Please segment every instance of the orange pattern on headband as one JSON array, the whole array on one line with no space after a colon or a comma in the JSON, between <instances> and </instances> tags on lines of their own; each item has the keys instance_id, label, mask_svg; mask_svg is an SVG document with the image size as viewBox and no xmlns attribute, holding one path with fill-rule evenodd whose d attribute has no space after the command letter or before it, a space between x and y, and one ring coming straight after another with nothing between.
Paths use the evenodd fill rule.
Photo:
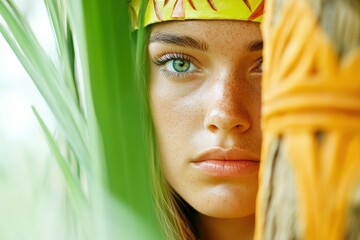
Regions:
<instances>
[{"instance_id":1,"label":"orange pattern on headband","mask_svg":"<svg viewBox=\"0 0 360 240\"><path fill-rule=\"evenodd\" d=\"M252 14L248 19L248 20L252 20L252 21L263 15L264 11L265 0L262 0L261 2Z\"/></svg>"}]
</instances>

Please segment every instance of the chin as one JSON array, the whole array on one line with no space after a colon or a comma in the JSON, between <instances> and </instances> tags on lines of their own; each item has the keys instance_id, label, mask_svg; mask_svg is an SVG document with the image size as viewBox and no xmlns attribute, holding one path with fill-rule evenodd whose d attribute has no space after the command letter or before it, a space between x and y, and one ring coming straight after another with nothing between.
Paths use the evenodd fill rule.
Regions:
<instances>
[{"instance_id":1,"label":"chin","mask_svg":"<svg viewBox=\"0 0 360 240\"><path fill-rule=\"evenodd\" d=\"M202 198L193 201L189 201L190 205L197 211L201 214L211 217L216 218L238 218L247 217L255 214L256 200L257 189L251 190L247 189L247 191L242 189L240 190L234 191L234 189L221 189L214 189L202 195Z\"/></svg>"},{"instance_id":2,"label":"chin","mask_svg":"<svg viewBox=\"0 0 360 240\"><path fill-rule=\"evenodd\" d=\"M255 205L249 204L251 205L245 206L232 206L228 207L223 204L219 204L219 205L216 204L210 208L204 209L198 209L198 212L209 217L216 218L221 218L226 219L247 217L255 214Z\"/></svg>"}]
</instances>

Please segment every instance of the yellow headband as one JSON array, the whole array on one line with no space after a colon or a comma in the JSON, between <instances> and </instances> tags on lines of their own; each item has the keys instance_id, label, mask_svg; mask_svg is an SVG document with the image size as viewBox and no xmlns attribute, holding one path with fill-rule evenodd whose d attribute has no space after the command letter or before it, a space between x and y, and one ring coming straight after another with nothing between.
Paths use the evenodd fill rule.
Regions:
<instances>
[{"instance_id":1,"label":"yellow headband","mask_svg":"<svg viewBox=\"0 0 360 240\"><path fill-rule=\"evenodd\" d=\"M228 20L239 20L261 22L262 18L265 0L149 0L147 5L144 22L144 26L151 24L165 21L198 19L209 20L219 19ZM141 0L132 0L130 4L131 14L132 14L134 27L137 29L140 9Z\"/></svg>"}]
</instances>

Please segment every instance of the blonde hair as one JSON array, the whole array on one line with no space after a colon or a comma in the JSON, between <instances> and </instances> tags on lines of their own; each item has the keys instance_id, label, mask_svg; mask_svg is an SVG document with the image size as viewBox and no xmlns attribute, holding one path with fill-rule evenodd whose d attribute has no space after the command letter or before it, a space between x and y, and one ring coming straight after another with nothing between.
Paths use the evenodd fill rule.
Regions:
<instances>
[{"instance_id":1,"label":"blonde hair","mask_svg":"<svg viewBox=\"0 0 360 240\"><path fill-rule=\"evenodd\" d=\"M148 147L149 158L154 200L156 213L163 233L164 239L179 240L196 240L195 220L196 222L195 210L190 207L172 188L168 183L165 177L161 160L158 149L156 133L151 114L151 108L149 99L149 86L150 82L149 71L149 63L148 48L149 38L151 30L151 26L145 28L141 28L134 32L134 37L136 56L136 71L139 89L143 94L143 115L145 119L145 125Z\"/></svg>"}]
</instances>

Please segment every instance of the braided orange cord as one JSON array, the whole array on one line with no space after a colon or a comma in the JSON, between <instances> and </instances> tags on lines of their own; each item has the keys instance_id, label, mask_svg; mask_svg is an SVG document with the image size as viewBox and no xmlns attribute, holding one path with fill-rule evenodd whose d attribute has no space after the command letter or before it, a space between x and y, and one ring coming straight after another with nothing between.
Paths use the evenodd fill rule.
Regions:
<instances>
[{"instance_id":1,"label":"braided orange cord","mask_svg":"<svg viewBox=\"0 0 360 240\"><path fill-rule=\"evenodd\" d=\"M289 154L288 158L294 171L299 202L300 216L305 231L303 235L305 239L336 240L344 238L350 197L355 185L360 179L360 51L357 51L340 61L332 44L322 31L312 10L307 0L289 0L284 7L282 16L278 24L272 24L273 1L267 1L263 27L263 33L265 42L264 57L263 94L263 126L264 136L262 156L262 166L260 170L260 186L259 197L262 192L261 186L264 179L264 168L270 145L275 138L282 136L282 144ZM256 239L262 239L265 219L263 206L260 196L257 204L257 216ZM324 132L323 138L319 140L315 133Z\"/></svg>"}]
</instances>

